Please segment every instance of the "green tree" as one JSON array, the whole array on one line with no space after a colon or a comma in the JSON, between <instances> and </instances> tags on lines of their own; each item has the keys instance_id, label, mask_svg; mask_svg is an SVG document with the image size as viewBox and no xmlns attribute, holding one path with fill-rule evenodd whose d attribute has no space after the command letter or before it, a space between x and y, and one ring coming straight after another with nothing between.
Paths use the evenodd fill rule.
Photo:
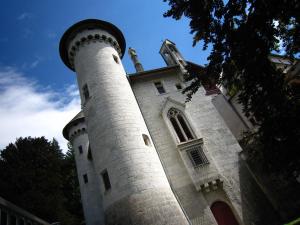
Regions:
<instances>
[{"instance_id":1,"label":"green tree","mask_svg":"<svg viewBox=\"0 0 300 225\"><path fill-rule=\"evenodd\" d=\"M272 51L284 50L291 61L299 53L300 43L300 5L298 0L269 1L255 0L165 0L172 7L163 15L177 20L184 16L190 19L190 32L194 34L193 45L199 42L203 43L204 50L211 45L211 50L208 59L208 64L203 72L197 73L188 67L187 79L191 81L191 85L184 90L189 100L196 91L197 91L202 81L206 79L223 86L228 89L237 88L239 92L238 100L242 105L246 116L254 116L259 128L248 137L255 146L251 149L258 152L270 170L284 170L292 174L299 174L300 168L300 105L295 90L299 91L299 87L291 87L285 80L284 74L271 63L268 57Z\"/></svg>"},{"instance_id":2,"label":"green tree","mask_svg":"<svg viewBox=\"0 0 300 225\"><path fill-rule=\"evenodd\" d=\"M66 195L67 189L67 180L71 183L70 173L73 173L73 168L70 168L70 161L67 156L65 157L56 140L49 141L43 137L33 138L28 137L24 138L18 138L15 143L11 143L0 152L0 190L1 196L21 207L50 222L60 221L64 225L74 225L76 220L66 206L69 200Z\"/></svg>"}]
</instances>

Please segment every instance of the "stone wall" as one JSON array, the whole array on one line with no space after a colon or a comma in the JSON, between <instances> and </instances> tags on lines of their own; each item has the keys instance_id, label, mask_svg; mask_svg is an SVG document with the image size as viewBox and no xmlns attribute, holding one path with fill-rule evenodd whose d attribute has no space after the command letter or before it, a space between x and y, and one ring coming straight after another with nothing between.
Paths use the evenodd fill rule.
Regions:
<instances>
[{"instance_id":1,"label":"stone wall","mask_svg":"<svg viewBox=\"0 0 300 225\"><path fill-rule=\"evenodd\" d=\"M215 224L214 216L210 210L212 203L216 201L222 201L228 203L240 224L254 225L258 221L256 213L248 214L249 208L253 207L252 203L246 204L251 195L247 188L248 183L243 181L247 177L241 177L239 152L240 153L241 149L237 141L212 103L212 96L206 96L204 88L200 88L198 92L194 95L191 102L185 104L185 96L181 94L181 91L176 89L176 84L181 82L182 86L186 85L180 78L182 77L180 70L174 69L173 71L163 72L159 72L155 71L152 75L148 72L147 76L132 79L131 84L135 95L158 153L163 164L170 183L173 189L190 220L194 224ZM209 161L208 165L196 169L189 166L188 157L182 157L182 153L177 149L179 144L174 136L175 134L168 122L165 114L171 106L182 111L187 119L197 139L202 139L204 151ZM166 94L158 94L153 82L155 81L161 81L166 91ZM199 185L206 188L201 189ZM219 184L215 186L215 181Z\"/></svg>"}]
</instances>

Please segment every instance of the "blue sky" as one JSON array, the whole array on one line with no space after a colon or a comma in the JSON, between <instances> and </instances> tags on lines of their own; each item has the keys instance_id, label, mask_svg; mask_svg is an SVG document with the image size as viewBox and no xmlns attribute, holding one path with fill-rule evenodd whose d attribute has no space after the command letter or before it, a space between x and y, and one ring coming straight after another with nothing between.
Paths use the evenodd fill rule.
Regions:
<instances>
[{"instance_id":1,"label":"blue sky","mask_svg":"<svg viewBox=\"0 0 300 225\"><path fill-rule=\"evenodd\" d=\"M161 0L89 0L81 1L77 0L49 1L36 0L24 1L11 0L1 2L0 9L1 32L0 37L0 122L2 126L1 133L0 149L6 146L9 142L13 142L17 136L45 136L49 139L55 137L60 143L62 148L66 149L61 133L63 126L80 110L80 106L74 73L67 68L60 59L58 51L59 40L65 30L73 24L83 19L94 18L108 21L116 25L124 34L127 46L135 48L145 70L157 68L165 66L163 60L158 53L162 40L167 38L176 43L178 48L186 59L199 64L206 64L207 53L203 52L200 45L192 48L192 36L189 32L188 19L178 21L168 18L164 18L163 13L170 7ZM126 51L123 61L125 69L128 73L133 73L134 69Z\"/></svg>"}]
</instances>

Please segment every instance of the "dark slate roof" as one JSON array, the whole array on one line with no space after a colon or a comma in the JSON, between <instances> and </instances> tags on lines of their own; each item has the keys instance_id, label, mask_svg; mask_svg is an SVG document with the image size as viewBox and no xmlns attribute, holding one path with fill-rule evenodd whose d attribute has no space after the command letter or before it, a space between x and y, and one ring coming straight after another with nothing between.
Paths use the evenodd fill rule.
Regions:
<instances>
[{"instance_id":1,"label":"dark slate roof","mask_svg":"<svg viewBox=\"0 0 300 225\"><path fill-rule=\"evenodd\" d=\"M65 139L69 140L69 130L75 123L84 122L84 118L85 118L83 113L81 110L68 124L64 127L63 131L63 135L65 138Z\"/></svg>"},{"instance_id":2,"label":"dark slate roof","mask_svg":"<svg viewBox=\"0 0 300 225\"><path fill-rule=\"evenodd\" d=\"M70 64L68 56L68 52L67 50L69 43L80 31L85 30L89 28L98 28L103 29L115 37L121 49L121 56L122 58L125 52L126 46L126 44L125 39L121 31L114 25L108 22L96 19L88 19L79 22L71 26L63 35L60 41L59 49L61 58L67 67L74 71L74 70Z\"/></svg>"}]
</instances>

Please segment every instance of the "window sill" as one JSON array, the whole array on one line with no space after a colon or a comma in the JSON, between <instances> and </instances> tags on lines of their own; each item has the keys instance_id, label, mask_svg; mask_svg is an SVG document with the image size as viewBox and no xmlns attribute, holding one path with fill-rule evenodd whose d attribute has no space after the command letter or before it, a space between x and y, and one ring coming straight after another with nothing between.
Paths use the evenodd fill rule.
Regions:
<instances>
[{"instance_id":1,"label":"window sill","mask_svg":"<svg viewBox=\"0 0 300 225\"><path fill-rule=\"evenodd\" d=\"M199 144L203 144L203 138L196 138L198 139L194 139L179 143L178 145L177 143L177 148L181 150L182 150L188 147Z\"/></svg>"}]
</instances>

